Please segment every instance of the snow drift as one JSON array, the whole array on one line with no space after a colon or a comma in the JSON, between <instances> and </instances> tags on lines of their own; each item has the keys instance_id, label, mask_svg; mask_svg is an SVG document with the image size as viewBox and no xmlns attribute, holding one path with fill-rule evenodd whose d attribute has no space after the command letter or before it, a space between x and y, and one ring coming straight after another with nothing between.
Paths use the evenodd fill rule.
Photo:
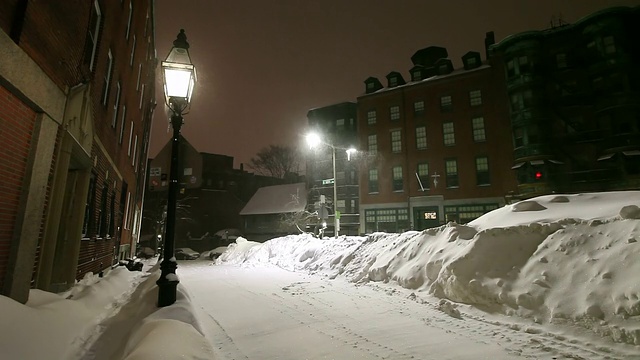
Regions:
<instances>
[{"instance_id":1,"label":"snow drift","mask_svg":"<svg viewBox=\"0 0 640 360\"><path fill-rule=\"evenodd\" d=\"M435 228L398 234L375 233L367 236L317 239L309 235L289 236L278 238L259 244L243 239L231 246L217 261L223 263L250 266L257 264L272 264L290 270L324 274L331 277L341 276L353 282L379 281L396 283L405 288L428 292L442 298L504 313L529 318L538 323L576 324L619 342L640 345L640 282L636 280L640 271L640 229L640 191L542 196L506 206L486 214L466 225L451 223Z\"/></svg>"}]
</instances>

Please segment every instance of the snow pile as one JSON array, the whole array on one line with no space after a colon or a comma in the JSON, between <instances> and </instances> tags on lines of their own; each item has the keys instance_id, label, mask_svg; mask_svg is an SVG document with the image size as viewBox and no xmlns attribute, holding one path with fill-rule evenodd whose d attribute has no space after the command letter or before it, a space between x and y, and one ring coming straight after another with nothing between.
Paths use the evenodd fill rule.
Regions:
<instances>
[{"instance_id":1,"label":"snow pile","mask_svg":"<svg viewBox=\"0 0 640 360\"><path fill-rule=\"evenodd\" d=\"M96 336L95 327L103 320L113 315L120 305L128 300L128 295L135 290L135 286L141 281L140 272L130 272L123 266L109 272L108 276L101 278L95 275L89 274L70 291L64 294L55 294L39 290L31 290L27 304L21 304L7 297L0 296L0 307L4 326L0 338L0 347L4 359L36 359L40 358L71 359L77 349ZM24 346L24 339L42 339L47 341L38 342L38 346ZM103 296L108 293L113 296Z\"/></svg>"},{"instance_id":2,"label":"snow pile","mask_svg":"<svg viewBox=\"0 0 640 360\"><path fill-rule=\"evenodd\" d=\"M28 304L21 304L7 297L0 296L0 317L5 325L0 333L0 359L124 359L131 360L157 358L215 359L212 348L201 333L188 295L179 284L176 304L169 307L157 309L158 288L155 283L160 274L157 266L150 272L130 272L124 267L118 267L110 271L102 278L90 273L65 294L55 294L39 290L31 290Z\"/></svg>"},{"instance_id":3,"label":"snow pile","mask_svg":"<svg viewBox=\"0 0 640 360\"><path fill-rule=\"evenodd\" d=\"M290 270L327 274L332 277L342 276L354 282L379 281L396 283L405 288L426 291L444 299L475 305L481 308L529 318L539 323L577 324L619 342L640 345L640 283L637 279L640 272L640 211L640 191L568 195L550 195L527 200L495 210L466 225L452 223L436 228L399 234L375 233L366 237L344 237L320 240L306 235L277 238L261 244L244 241L230 247L217 262L247 266L268 263ZM448 312L456 309L443 302Z\"/></svg>"}]
</instances>

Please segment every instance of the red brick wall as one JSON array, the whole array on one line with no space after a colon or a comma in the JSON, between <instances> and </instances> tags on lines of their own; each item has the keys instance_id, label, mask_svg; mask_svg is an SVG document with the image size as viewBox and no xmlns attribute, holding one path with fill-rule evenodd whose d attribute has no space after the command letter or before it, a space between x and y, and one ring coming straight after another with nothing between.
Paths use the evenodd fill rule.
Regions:
<instances>
[{"instance_id":1,"label":"red brick wall","mask_svg":"<svg viewBox=\"0 0 640 360\"><path fill-rule=\"evenodd\" d=\"M5 88L0 86L0 134L2 141L0 148L0 287L3 285L14 229L27 163L31 140L36 116L35 112Z\"/></svg>"},{"instance_id":2,"label":"red brick wall","mask_svg":"<svg viewBox=\"0 0 640 360\"><path fill-rule=\"evenodd\" d=\"M82 78L80 65L82 58L90 8L94 1L80 0L66 0L64 1L29 1L26 10L23 28L18 45L38 64L52 81L64 91L66 87L71 87L79 83Z\"/></svg>"},{"instance_id":3,"label":"red brick wall","mask_svg":"<svg viewBox=\"0 0 640 360\"><path fill-rule=\"evenodd\" d=\"M96 274L112 265L113 252L114 248L114 240L110 239L106 239L104 240L101 239L97 240L84 240L81 242L79 256L77 275L77 280L81 279L89 272Z\"/></svg>"},{"instance_id":4,"label":"red brick wall","mask_svg":"<svg viewBox=\"0 0 640 360\"><path fill-rule=\"evenodd\" d=\"M379 194L368 194L368 167L362 167L360 174L360 204L406 202L408 196L441 195L446 199L459 199L493 197L500 197L516 189L516 181L512 170L512 147L506 98L504 94L503 71L501 67L496 69L491 68L479 69L437 80L432 80L375 94L362 96L358 100L358 131L361 148L366 150L369 135L377 133ZM431 182L429 192L420 192L415 175L417 163L428 161L430 175L436 173L441 176L436 189ZM488 156L491 186L476 186L475 156ZM459 188L447 188L445 178L445 161L448 157L458 159ZM484 116L486 139L485 143L473 141L471 119L476 116ZM392 166L403 166L404 191L392 192ZM452 121L455 129L455 146L444 146L442 123ZM427 128L427 150L416 150L415 128L423 125ZM396 154L391 151L390 133L392 129L400 129L402 134L402 151ZM468 103L470 90L482 90L482 105L473 107ZM444 95L451 95L453 100L453 112L440 111L440 98ZM413 102L424 100L425 114L416 118L413 113ZM400 105L400 121L389 121L389 107L393 105ZM377 110L377 121L375 125L367 125L367 112L373 109Z\"/></svg>"}]
</instances>

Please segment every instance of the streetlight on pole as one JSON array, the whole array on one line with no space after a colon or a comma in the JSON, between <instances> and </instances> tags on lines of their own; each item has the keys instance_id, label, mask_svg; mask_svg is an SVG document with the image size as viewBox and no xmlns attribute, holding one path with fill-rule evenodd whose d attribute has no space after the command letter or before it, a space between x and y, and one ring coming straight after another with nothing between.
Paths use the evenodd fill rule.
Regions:
<instances>
[{"instance_id":1,"label":"streetlight on pole","mask_svg":"<svg viewBox=\"0 0 640 360\"><path fill-rule=\"evenodd\" d=\"M334 144L325 142L321 139L319 135L315 133L309 133L306 137L307 142L310 147L314 148L320 144L323 144L330 147L332 150L332 161L333 183L333 201L334 223L334 233L336 238L338 237L340 224L339 219L339 214L337 210L337 188L336 165L336 147ZM349 160L351 155L357 151L353 147L345 150Z\"/></svg>"},{"instance_id":2,"label":"streetlight on pole","mask_svg":"<svg viewBox=\"0 0 640 360\"><path fill-rule=\"evenodd\" d=\"M196 79L196 73L188 52L189 46L183 29L181 29L166 60L161 62L166 103L171 112L171 123L173 131L170 173L170 179L167 204L167 215L165 227L164 246L163 252L164 258L160 266L161 272L160 278L156 282L159 288L158 297L158 307L171 306L176 300L176 291L179 280L176 274L177 263L174 256L176 209L176 203L179 184L179 164L180 130L183 123L183 115L189 107Z\"/></svg>"}]
</instances>

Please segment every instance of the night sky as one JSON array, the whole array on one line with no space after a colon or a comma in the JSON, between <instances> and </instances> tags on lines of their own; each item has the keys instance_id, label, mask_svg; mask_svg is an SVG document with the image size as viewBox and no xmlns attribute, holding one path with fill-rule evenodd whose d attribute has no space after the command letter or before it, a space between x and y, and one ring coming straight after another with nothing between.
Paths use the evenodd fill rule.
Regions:
<instances>
[{"instance_id":1,"label":"night sky","mask_svg":"<svg viewBox=\"0 0 640 360\"><path fill-rule=\"evenodd\" d=\"M640 0L487 0L248 0L156 0L156 44L159 61L165 58L180 28L184 28L189 41L191 58L197 69L198 80L189 114L184 116L183 136L199 151L234 156L236 169L242 163L246 163L262 148L271 144L297 146L302 144L307 122L306 114L309 109L354 100L364 92L364 80L370 76L378 77L385 84L385 76L392 71L400 71L405 79L409 79L410 57L419 49L434 45L446 47L456 69L462 66L460 57L468 51L479 51L483 57L485 32L494 31L497 42L511 34L529 30L541 30L549 27L552 16L571 23L593 12L612 6L640 6ZM161 83L161 72L158 67L157 107L153 125L149 156L153 157L170 140Z\"/></svg>"}]
</instances>

